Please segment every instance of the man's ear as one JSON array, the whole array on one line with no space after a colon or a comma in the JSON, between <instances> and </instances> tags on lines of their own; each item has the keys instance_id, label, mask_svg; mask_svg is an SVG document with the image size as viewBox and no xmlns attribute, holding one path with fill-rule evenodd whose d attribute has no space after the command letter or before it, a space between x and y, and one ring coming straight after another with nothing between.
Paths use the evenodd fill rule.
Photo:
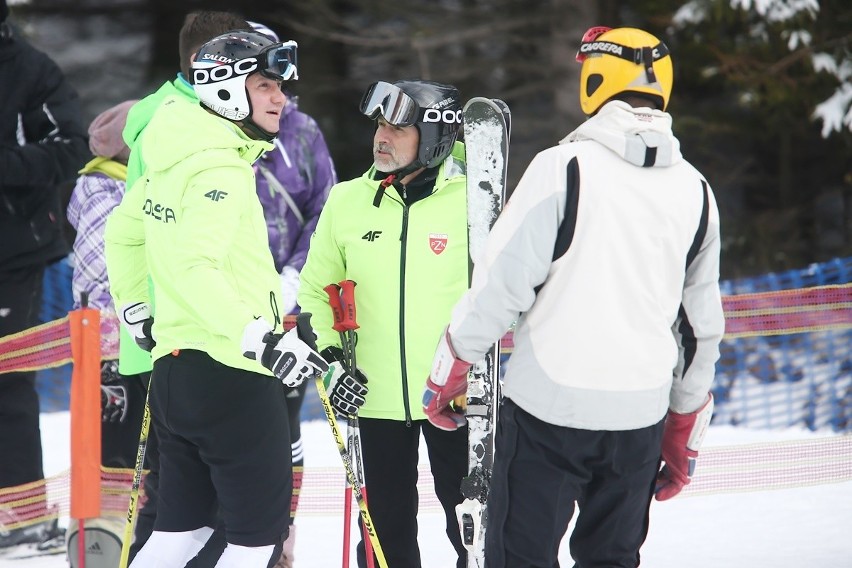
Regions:
<instances>
[{"instance_id":1,"label":"man's ear","mask_svg":"<svg viewBox=\"0 0 852 568\"><path fill-rule=\"evenodd\" d=\"M187 67L187 74L188 76L184 78L192 85L194 85L194 75L192 69L192 65L196 59L196 55L197 51L196 49L189 57L189 61Z\"/></svg>"}]
</instances>

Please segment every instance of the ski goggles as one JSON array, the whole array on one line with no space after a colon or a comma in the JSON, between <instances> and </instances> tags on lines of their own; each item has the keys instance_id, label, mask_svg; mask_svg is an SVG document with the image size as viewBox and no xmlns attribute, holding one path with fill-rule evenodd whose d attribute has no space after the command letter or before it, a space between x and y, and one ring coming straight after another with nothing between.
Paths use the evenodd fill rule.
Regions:
<instances>
[{"instance_id":1,"label":"ski goggles","mask_svg":"<svg viewBox=\"0 0 852 568\"><path fill-rule=\"evenodd\" d=\"M275 44L267 48L259 54L258 59L259 66L266 66L260 70L263 75L273 79L279 79L284 81L291 80L298 80L297 44L294 40Z\"/></svg>"},{"instance_id":2,"label":"ski goggles","mask_svg":"<svg viewBox=\"0 0 852 568\"><path fill-rule=\"evenodd\" d=\"M371 119L375 119L380 115L391 125L401 127L414 125L417 121L420 110L418 103L395 85L382 81L378 81L370 86L365 93L360 104L360 112Z\"/></svg>"}]
</instances>

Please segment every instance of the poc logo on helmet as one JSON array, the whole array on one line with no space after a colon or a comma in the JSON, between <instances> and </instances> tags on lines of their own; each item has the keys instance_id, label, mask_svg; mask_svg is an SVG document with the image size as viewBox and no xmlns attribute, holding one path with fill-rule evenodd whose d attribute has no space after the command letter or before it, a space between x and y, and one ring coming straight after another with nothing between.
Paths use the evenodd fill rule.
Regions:
<instances>
[{"instance_id":1,"label":"poc logo on helmet","mask_svg":"<svg viewBox=\"0 0 852 568\"><path fill-rule=\"evenodd\" d=\"M193 70L193 76L194 84L204 84L217 82L226 80L236 76L247 75L254 71L258 68L258 62L256 58L251 57L245 59L239 60L231 64L217 65L209 68Z\"/></svg>"},{"instance_id":2,"label":"poc logo on helmet","mask_svg":"<svg viewBox=\"0 0 852 568\"><path fill-rule=\"evenodd\" d=\"M442 111L438 109L429 108L425 110L423 120L424 123L433 123L442 122L450 124L456 123L461 124L463 115L462 110L457 110L455 111L447 109Z\"/></svg>"}]
</instances>

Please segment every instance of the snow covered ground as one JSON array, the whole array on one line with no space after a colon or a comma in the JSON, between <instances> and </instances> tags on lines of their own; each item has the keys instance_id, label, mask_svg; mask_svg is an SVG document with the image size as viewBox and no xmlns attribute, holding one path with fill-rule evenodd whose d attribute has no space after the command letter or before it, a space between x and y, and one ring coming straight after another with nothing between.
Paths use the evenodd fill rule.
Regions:
<instances>
[{"instance_id":1,"label":"snow covered ground","mask_svg":"<svg viewBox=\"0 0 852 568\"><path fill-rule=\"evenodd\" d=\"M852 482L783 490L686 497L652 505L649 537L642 551L642 566L660 568L852 568ZM298 568L327 568L341 564L342 510L340 514L305 515L297 518L298 532L295 557ZM46 475L63 472L69 466L68 412L42 414ZM444 535L442 516L435 511L420 516L420 544L424 568L444 568L454 565L453 555ZM831 435L797 431L758 431L725 426L710 428L705 446L724 446ZM325 422L313 421L302 424L307 468L339 466L339 456ZM62 555L17 561L0 561L2 568L58 568L68 566ZM562 567L570 567L572 563L565 538L560 555Z\"/></svg>"}]
</instances>

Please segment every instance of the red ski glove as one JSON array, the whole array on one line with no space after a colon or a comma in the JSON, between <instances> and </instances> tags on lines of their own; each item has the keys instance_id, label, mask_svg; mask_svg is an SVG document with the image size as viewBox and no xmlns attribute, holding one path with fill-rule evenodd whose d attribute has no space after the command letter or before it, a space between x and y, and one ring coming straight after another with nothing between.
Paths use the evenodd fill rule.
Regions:
<instances>
[{"instance_id":1,"label":"red ski glove","mask_svg":"<svg viewBox=\"0 0 852 568\"><path fill-rule=\"evenodd\" d=\"M453 349L447 329L439 342L433 361L432 371L426 382L422 402L424 411L430 423L442 430L453 431L463 426L466 422L464 414L453 409L450 405L454 398L466 392L468 372L473 365L458 358Z\"/></svg>"},{"instance_id":2,"label":"red ski glove","mask_svg":"<svg viewBox=\"0 0 852 568\"><path fill-rule=\"evenodd\" d=\"M711 419L714 405L712 393L701 408L691 414L678 414L669 409L664 428L662 447L662 459L665 463L658 474L655 489L655 498L661 502L677 495L690 482L694 472L698 451L701 445Z\"/></svg>"}]
</instances>

